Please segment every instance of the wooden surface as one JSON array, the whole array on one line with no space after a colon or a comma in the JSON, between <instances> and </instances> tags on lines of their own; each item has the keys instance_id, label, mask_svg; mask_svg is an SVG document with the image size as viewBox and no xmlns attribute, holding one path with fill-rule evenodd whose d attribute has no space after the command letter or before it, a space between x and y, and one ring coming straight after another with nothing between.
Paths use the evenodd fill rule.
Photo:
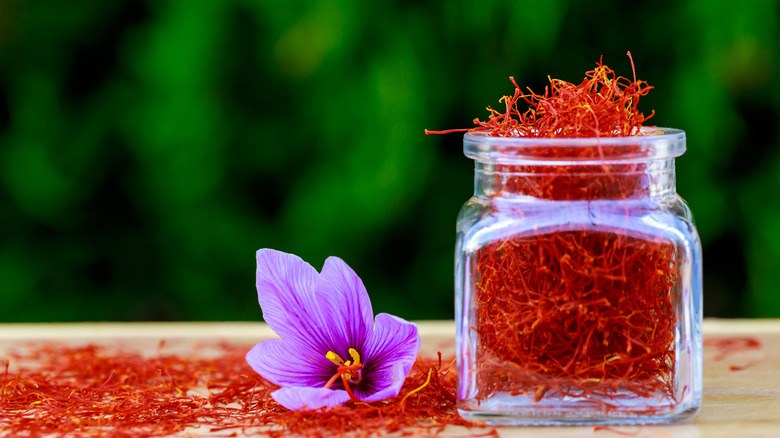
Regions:
<instances>
[{"instance_id":1,"label":"wooden surface","mask_svg":"<svg viewBox=\"0 0 780 438\"><path fill-rule=\"evenodd\" d=\"M642 437L780 437L780 320L706 320L704 326L705 343L711 344L719 340L748 336L760 340L763 345L759 348L725 354L715 345L706 345L704 349L704 400L700 413L690 422L671 425L653 426L618 427L608 430L597 430L592 427L548 427L498 428L501 437L614 437L627 435ZM99 343L120 343L140 349L156 348L161 339L166 339L170 348L179 345L182 349L189 343L221 340L250 345L262 339L275 336L263 323L137 323L127 324L85 323L81 324L0 324L0 360L9 348L21 348L43 341L56 341L70 344ZM450 322L419 322L419 327L423 341L422 352L442 351L446 353L454 351L454 324ZM462 436L463 430L453 432Z\"/></svg>"}]
</instances>

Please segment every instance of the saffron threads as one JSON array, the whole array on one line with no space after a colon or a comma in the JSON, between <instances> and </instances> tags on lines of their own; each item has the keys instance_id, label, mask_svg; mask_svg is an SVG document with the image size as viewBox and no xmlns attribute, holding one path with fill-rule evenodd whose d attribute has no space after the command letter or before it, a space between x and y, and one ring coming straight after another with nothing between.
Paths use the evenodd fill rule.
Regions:
<instances>
[{"instance_id":1,"label":"saffron threads","mask_svg":"<svg viewBox=\"0 0 780 438\"><path fill-rule=\"evenodd\" d=\"M752 350L761 350L763 345L759 339L752 337L743 336L739 337L730 337L708 338L703 340L703 347L714 347L717 351L712 361L720 361L735 354ZM743 365L732 365L728 368L732 371L740 371L749 368L765 359L753 360Z\"/></svg>"},{"instance_id":2,"label":"saffron threads","mask_svg":"<svg viewBox=\"0 0 780 438\"><path fill-rule=\"evenodd\" d=\"M478 281L476 285L476 331L478 335L477 378L481 383L478 397L488 397L498 391L531 396L537 401L545 397L592 397L608 400L621 390L641 397L658 397L673 400L673 373L675 362L675 326L677 322L672 295L677 276L675 247L666 240L631 237L616 230L584 231L554 232L491 242L479 251L477 263Z\"/></svg>"},{"instance_id":3,"label":"saffron threads","mask_svg":"<svg viewBox=\"0 0 780 438\"><path fill-rule=\"evenodd\" d=\"M654 111L646 118L638 109L639 98L647 94L653 88L644 81L637 80L632 55L627 51L632 66L633 81L617 74L600 60L593 70L586 72L585 77L579 85L562 80L548 78L550 83L542 95L534 93L529 87L527 95L511 76L510 80L515 88L513 96L504 96L498 101L505 104L504 112L499 112L488 105L489 117L487 121L474 120L475 128L438 131L425 130L426 134L443 134L455 132L485 131L488 135L498 137L609 137L639 135L644 122L653 117ZM530 106L527 110L521 112L517 105L521 100Z\"/></svg>"},{"instance_id":4,"label":"saffron threads","mask_svg":"<svg viewBox=\"0 0 780 438\"><path fill-rule=\"evenodd\" d=\"M198 434L213 433L223 436L260 433L275 437L295 435L307 437L365 437L391 434L410 435L419 434L436 435L448 426L476 427L458 416L455 405L455 373L450 360L418 358L397 398L374 403L352 402L326 410L310 411L290 411L277 404L269 395L278 388L264 380L251 370L244 359L247 347L223 344L214 347L219 353L211 358L164 355L149 357L127 350L111 350L93 345L74 347L59 345L44 345L33 348L29 353L12 357L0 375L0 435L19 437L146 437L165 436L197 427ZM482 430L468 436L498 436L494 430Z\"/></svg>"},{"instance_id":5,"label":"saffron threads","mask_svg":"<svg viewBox=\"0 0 780 438\"><path fill-rule=\"evenodd\" d=\"M717 353L713 358L714 361L720 361L736 353L752 350L759 350L762 348L762 344L760 340L754 337L741 336L737 337L719 337L708 338L703 340L703 346L707 347L709 346L717 348Z\"/></svg>"}]
</instances>

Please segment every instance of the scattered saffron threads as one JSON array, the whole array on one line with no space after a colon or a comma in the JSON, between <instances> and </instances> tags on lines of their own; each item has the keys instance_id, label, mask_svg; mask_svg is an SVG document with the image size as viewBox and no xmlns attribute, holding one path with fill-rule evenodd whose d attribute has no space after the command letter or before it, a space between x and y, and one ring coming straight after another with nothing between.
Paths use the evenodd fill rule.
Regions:
<instances>
[{"instance_id":1,"label":"scattered saffron threads","mask_svg":"<svg viewBox=\"0 0 780 438\"><path fill-rule=\"evenodd\" d=\"M143 356L137 352L112 350L92 345L77 347L50 345L36 346L28 353L14 357L11 371L0 375L0 435L19 437L147 437L166 436L197 427L200 434L220 432L220 436L237 436L244 433L281 437L293 435L307 437L365 437L391 434L410 435L419 434L436 435L449 426L480 427L462 419L456 412L455 373L452 364L441 359L417 359L398 396L385 401L372 403L352 402L326 410L312 411L290 411L277 404L269 395L278 388L264 380L250 369L245 360L246 347L221 344L214 358L183 357L174 355ZM495 430L468 430L468 436L498 436Z\"/></svg>"},{"instance_id":2,"label":"scattered saffron threads","mask_svg":"<svg viewBox=\"0 0 780 438\"><path fill-rule=\"evenodd\" d=\"M489 242L476 253L473 330L476 334L475 372L479 399L487 399L497 393L528 396L534 400L574 398L590 399L604 410L630 410L635 413L666 409L675 403L675 356L676 298L679 257L676 244L666 239L631 230L629 225L576 227L567 224L567 206L563 203L554 213L559 219L558 226L545 225L544 231L499 239ZM647 199L650 185L646 161L615 164L606 158L644 152L629 139L647 132L643 125L654 113L646 118L638 109L639 98L653 88L643 81L619 77L600 60L579 85L553 78L541 96L530 90L525 94L512 78L515 94L501 98L506 107L502 113L489 107L488 121L475 120L476 128L425 132L431 134L468 131L494 137L533 137L537 138L594 137L593 146L570 147L541 142L529 147L499 144L501 154L542 158L537 164L525 158L522 164L496 164L492 197L521 195L542 200L573 201ZM553 157L576 162L578 158L596 158L599 164L547 164ZM627 408L614 401L628 398L657 400L651 404L636 403ZM599 137L627 137L625 144L602 146ZM495 202L491 208L511 216L513 207ZM530 106L525 112L517 107L521 99Z\"/></svg>"},{"instance_id":3,"label":"scattered saffron threads","mask_svg":"<svg viewBox=\"0 0 780 438\"><path fill-rule=\"evenodd\" d=\"M760 350L762 347L762 342L758 339L754 337L733 337L721 337L705 338L702 345L706 347L709 346L717 348L717 353L713 358L714 361L720 361L736 353L751 350Z\"/></svg>"},{"instance_id":4,"label":"scattered saffron threads","mask_svg":"<svg viewBox=\"0 0 780 438\"><path fill-rule=\"evenodd\" d=\"M737 353L753 350L759 350L763 347L760 340L753 337L721 337L719 338L707 338L703 340L703 347L709 346L714 347L718 350L712 360L719 361ZM732 365L728 368L732 371L740 371L748 368L762 361L760 360L755 360L743 365Z\"/></svg>"},{"instance_id":5,"label":"scattered saffron threads","mask_svg":"<svg viewBox=\"0 0 780 438\"><path fill-rule=\"evenodd\" d=\"M603 63L603 59L598 62L594 70L588 71L579 85L558 79L549 79L550 84L540 96L529 88L527 95L511 76L510 80L516 89L513 95L502 97L499 101L506 105L503 113L488 106L489 116L488 121L474 120L475 128L438 131L425 130L426 134L443 134L455 132L485 131L488 135L498 137L606 137L639 135L644 122L653 117L654 111L646 118L638 109L639 98L647 94L653 88L644 81L637 80L632 55L627 51L633 70L633 81L621 76L616 76L615 72ZM517 107L521 99L530 107L523 112Z\"/></svg>"}]
</instances>

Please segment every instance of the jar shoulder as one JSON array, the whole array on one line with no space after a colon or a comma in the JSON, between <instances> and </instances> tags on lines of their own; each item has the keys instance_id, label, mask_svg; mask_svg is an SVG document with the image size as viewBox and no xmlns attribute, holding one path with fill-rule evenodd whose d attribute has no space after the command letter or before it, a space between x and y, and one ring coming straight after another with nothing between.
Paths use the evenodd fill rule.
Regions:
<instances>
[{"instance_id":1,"label":"jar shoulder","mask_svg":"<svg viewBox=\"0 0 780 438\"><path fill-rule=\"evenodd\" d=\"M692 212L686 201L679 195L675 194L674 196L671 196L661 202L662 207L666 209L669 213L682 220L684 220L693 224L694 222Z\"/></svg>"},{"instance_id":2,"label":"jar shoulder","mask_svg":"<svg viewBox=\"0 0 780 438\"><path fill-rule=\"evenodd\" d=\"M650 199L590 201L526 201L503 203L484 198L472 198L462 206L457 222L458 242L458 251L475 250L491 241L517 235L535 235L566 230L598 230L644 236L654 236L692 245L700 245L690 208L682 198L675 194L659 200Z\"/></svg>"}]
</instances>

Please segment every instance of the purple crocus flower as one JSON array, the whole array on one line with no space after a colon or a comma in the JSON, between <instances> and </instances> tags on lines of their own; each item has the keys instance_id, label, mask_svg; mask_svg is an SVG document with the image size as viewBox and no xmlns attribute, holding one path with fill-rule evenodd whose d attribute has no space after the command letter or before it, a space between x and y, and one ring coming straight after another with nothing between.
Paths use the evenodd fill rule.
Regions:
<instances>
[{"instance_id":1,"label":"purple crocus flower","mask_svg":"<svg viewBox=\"0 0 780 438\"><path fill-rule=\"evenodd\" d=\"M328 257L320 273L297 256L267 249L257 251L257 268L256 285L264 319L282 339L263 340L247 353L246 359L250 366L266 379L282 387L271 395L279 403L289 409L313 409L341 404L349 400L369 402L382 400L397 395L418 354L420 339L415 324L385 313L378 314L374 321L372 307L363 283L348 265L337 257Z\"/></svg>"}]
</instances>

